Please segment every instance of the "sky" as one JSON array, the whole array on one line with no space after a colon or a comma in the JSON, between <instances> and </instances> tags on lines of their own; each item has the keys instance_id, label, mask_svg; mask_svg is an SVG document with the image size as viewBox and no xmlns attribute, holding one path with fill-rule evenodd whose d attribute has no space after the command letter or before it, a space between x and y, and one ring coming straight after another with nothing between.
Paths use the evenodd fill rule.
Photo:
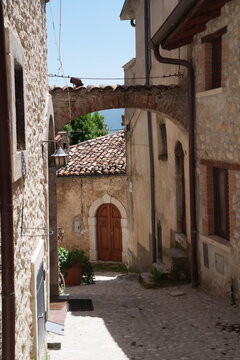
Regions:
<instances>
[{"instance_id":1,"label":"sky","mask_svg":"<svg viewBox=\"0 0 240 360\"><path fill-rule=\"evenodd\" d=\"M62 74L81 78L85 86L90 85L111 84L115 83L122 84L124 80L88 80L82 78L124 77L122 66L135 56L135 32L129 21L120 21L120 15L124 0L51 0L47 5L48 55L48 68L49 74ZM70 85L69 80L53 78L49 78L49 84L60 86ZM58 59L60 13L61 8L61 15L60 50L63 67L63 73L60 67ZM54 34L53 24L54 24L56 37Z\"/></svg>"}]
</instances>

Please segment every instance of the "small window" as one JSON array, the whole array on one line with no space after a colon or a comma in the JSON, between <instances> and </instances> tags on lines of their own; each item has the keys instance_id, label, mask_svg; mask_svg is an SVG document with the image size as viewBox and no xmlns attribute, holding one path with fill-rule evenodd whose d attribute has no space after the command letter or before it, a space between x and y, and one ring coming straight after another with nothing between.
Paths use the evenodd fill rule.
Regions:
<instances>
[{"instance_id":1,"label":"small window","mask_svg":"<svg viewBox=\"0 0 240 360\"><path fill-rule=\"evenodd\" d=\"M166 125L164 123L160 123L159 126L159 160L165 160L165 162L168 158L167 143L167 138Z\"/></svg>"},{"instance_id":2,"label":"small window","mask_svg":"<svg viewBox=\"0 0 240 360\"><path fill-rule=\"evenodd\" d=\"M215 234L219 236L229 240L229 230L228 207L228 173L226 169L218 168L213 168L213 174L214 196L214 214Z\"/></svg>"},{"instance_id":3,"label":"small window","mask_svg":"<svg viewBox=\"0 0 240 360\"><path fill-rule=\"evenodd\" d=\"M211 42L212 46L212 88L216 88L221 87L221 77L222 57L222 38L220 37Z\"/></svg>"},{"instance_id":4,"label":"small window","mask_svg":"<svg viewBox=\"0 0 240 360\"><path fill-rule=\"evenodd\" d=\"M181 233L186 234L186 212L185 191L185 181L184 160L184 154L182 146L182 145L179 141L176 143L175 150L175 168L176 190L176 214L177 232Z\"/></svg>"},{"instance_id":5,"label":"small window","mask_svg":"<svg viewBox=\"0 0 240 360\"><path fill-rule=\"evenodd\" d=\"M28 166L27 146L26 131L27 127L25 110L26 102L25 85L24 50L21 44L10 29L6 28L6 43L8 51L6 52L6 56L8 71L9 94L10 120L11 124L12 162L12 178L14 183L23 176L23 168L22 163L24 158L27 172Z\"/></svg>"},{"instance_id":6,"label":"small window","mask_svg":"<svg viewBox=\"0 0 240 360\"><path fill-rule=\"evenodd\" d=\"M218 88L222 86L222 54L223 40L223 36L227 31L227 26L214 33L207 35L201 39L203 46L202 50L204 51L205 61L205 65L203 73L204 78L203 79L203 86L204 90L208 90Z\"/></svg>"},{"instance_id":7,"label":"small window","mask_svg":"<svg viewBox=\"0 0 240 360\"><path fill-rule=\"evenodd\" d=\"M24 106L23 73L22 67L18 64L15 64L14 72L15 86L15 99L16 115L16 119L17 141L17 150L24 150L26 149L25 138L25 121Z\"/></svg>"}]
</instances>

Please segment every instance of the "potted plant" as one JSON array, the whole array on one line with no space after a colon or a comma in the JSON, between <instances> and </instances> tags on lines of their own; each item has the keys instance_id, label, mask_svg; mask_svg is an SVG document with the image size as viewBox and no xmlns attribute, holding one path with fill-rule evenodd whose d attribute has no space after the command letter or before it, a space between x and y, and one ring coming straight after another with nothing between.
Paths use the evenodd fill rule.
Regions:
<instances>
[{"instance_id":1,"label":"potted plant","mask_svg":"<svg viewBox=\"0 0 240 360\"><path fill-rule=\"evenodd\" d=\"M82 281L86 284L94 284L93 276L94 277L93 269L90 262L88 257L84 253L82 249L73 248L71 251L67 251L64 247L58 246L58 252L59 270L64 276L66 285L70 286L79 285Z\"/></svg>"}]
</instances>

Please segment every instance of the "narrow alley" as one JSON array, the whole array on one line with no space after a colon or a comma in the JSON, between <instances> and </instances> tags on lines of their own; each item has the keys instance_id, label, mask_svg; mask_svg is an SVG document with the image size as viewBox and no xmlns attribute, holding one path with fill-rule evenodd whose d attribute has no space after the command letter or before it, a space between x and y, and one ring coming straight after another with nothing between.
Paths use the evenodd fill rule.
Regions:
<instances>
[{"instance_id":1,"label":"narrow alley","mask_svg":"<svg viewBox=\"0 0 240 360\"><path fill-rule=\"evenodd\" d=\"M201 291L193 288L189 284L176 287L149 289L144 289L138 282L137 275L133 274L105 273L96 273L96 285L82 286L67 288L66 292L73 298L91 299L95 310L86 312L67 312L64 336L48 333L47 341L51 343L56 342L61 342L61 350L48 350L50 360L113 360L151 360L155 359L162 360L217 360L221 359L234 360L240 360L240 326L239 309L215 299Z\"/></svg>"}]
</instances>

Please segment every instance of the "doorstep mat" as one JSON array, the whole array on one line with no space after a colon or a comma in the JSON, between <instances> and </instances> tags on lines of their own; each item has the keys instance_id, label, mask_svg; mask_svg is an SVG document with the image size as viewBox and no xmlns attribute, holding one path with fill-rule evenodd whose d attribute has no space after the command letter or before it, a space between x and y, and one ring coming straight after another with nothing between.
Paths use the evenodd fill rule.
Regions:
<instances>
[{"instance_id":1,"label":"doorstep mat","mask_svg":"<svg viewBox=\"0 0 240 360\"><path fill-rule=\"evenodd\" d=\"M68 302L68 311L93 311L94 309L93 304L91 299L69 299Z\"/></svg>"}]
</instances>

